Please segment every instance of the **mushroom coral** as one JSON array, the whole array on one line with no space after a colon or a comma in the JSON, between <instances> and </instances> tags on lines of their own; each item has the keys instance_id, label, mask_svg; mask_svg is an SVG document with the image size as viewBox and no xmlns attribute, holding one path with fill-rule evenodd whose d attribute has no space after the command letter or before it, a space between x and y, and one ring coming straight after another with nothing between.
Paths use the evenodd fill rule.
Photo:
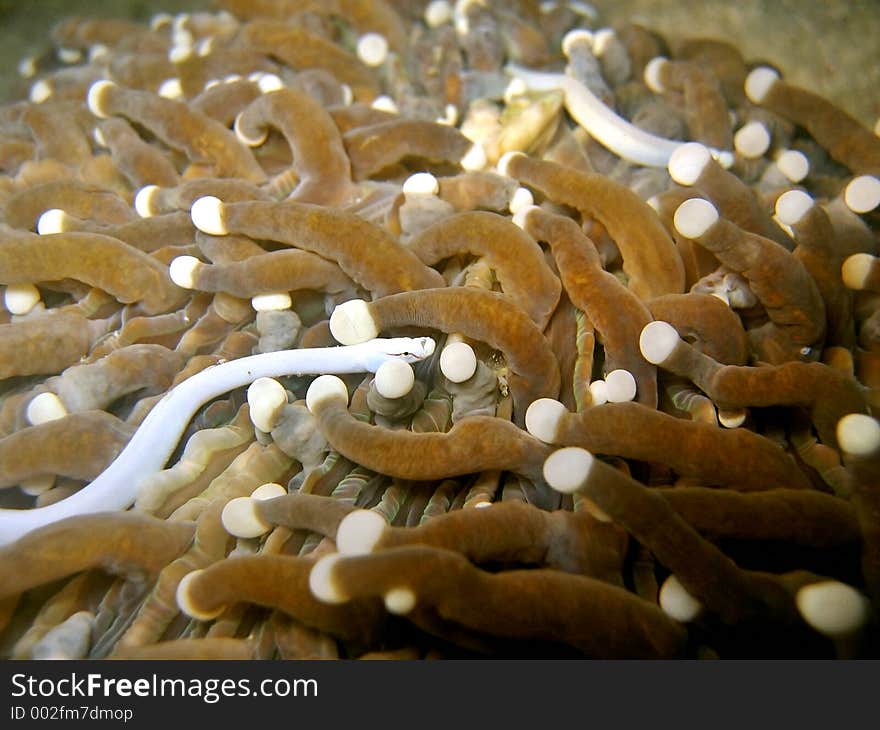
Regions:
<instances>
[{"instance_id":1,"label":"mushroom coral","mask_svg":"<svg viewBox=\"0 0 880 730\"><path fill-rule=\"evenodd\" d=\"M54 28L28 99L0 107L0 539L0 653L13 658L395 658L508 656L634 658L869 656L876 652L880 593L879 425L880 341L877 138L844 113L761 66L752 70L733 47L705 39L666 42L637 25L601 30L571 4L549 3L220 0L224 12L155 18L149 26L104 19L71 19Z\"/></svg>"}]
</instances>

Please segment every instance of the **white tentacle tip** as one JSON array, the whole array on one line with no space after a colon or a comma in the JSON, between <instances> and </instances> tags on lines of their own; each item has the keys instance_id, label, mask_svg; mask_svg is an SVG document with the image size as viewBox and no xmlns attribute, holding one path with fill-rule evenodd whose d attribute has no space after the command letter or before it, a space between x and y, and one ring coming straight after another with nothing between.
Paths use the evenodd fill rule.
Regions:
<instances>
[{"instance_id":1,"label":"white tentacle tip","mask_svg":"<svg viewBox=\"0 0 880 730\"><path fill-rule=\"evenodd\" d=\"M371 103L371 107L376 110L386 112L392 114L399 114L399 108L394 99L387 95L383 94L374 98Z\"/></svg>"},{"instance_id":2,"label":"white tentacle tip","mask_svg":"<svg viewBox=\"0 0 880 730\"><path fill-rule=\"evenodd\" d=\"M752 103L759 104L763 101L773 84L780 78L778 73L770 67L758 67L749 73L746 79L744 89L747 97Z\"/></svg>"},{"instance_id":3,"label":"white tentacle tip","mask_svg":"<svg viewBox=\"0 0 880 730\"><path fill-rule=\"evenodd\" d=\"M100 147L108 149L109 145L102 129L96 126L92 131L92 137L95 143Z\"/></svg>"},{"instance_id":4,"label":"white tentacle tip","mask_svg":"<svg viewBox=\"0 0 880 730\"><path fill-rule=\"evenodd\" d=\"M195 570L184 576L179 583L176 592L176 602L182 613L194 619L202 621L209 621L214 619L221 615L226 607L220 607L213 612L203 610L196 606L192 599L191 592L191 584L204 570Z\"/></svg>"},{"instance_id":5,"label":"white tentacle tip","mask_svg":"<svg viewBox=\"0 0 880 730\"><path fill-rule=\"evenodd\" d=\"M402 587L398 587L388 590L383 597L384 604L389 613L396 615L405 615L411 612L415 608L417 601L417 597L414 591L408 588Z\"/></svg>"},{"instance_id":6,"label":"white tentacle tip","mask_svg":"<svg viewBox=\"0 0 880 730\"><path fill-rule=\"evenodd\" d=\"M375 372L374 384L379 394L385 398L392 399L400 398L411 392L415 382L414 372L412 366L403 360L395 359L389 359L382 363Z\"/></svg>"},{"instance_id":7,"label":"white tentacle tip","mask_svg":"<svg viewBox=\"0 0 880 730\"><path fill-rule=\"evenodd\" d=\"M721 167L725 169L732 167L735 161L735 157L733 153L729 151L712 149L711 152L712 156Z\"/></svg>"},{"instance_id":8,"label":"white tentacle tip","mask_svg":"<svg viewBox=\"0 0 880 730\"><path fill-rule=\"evenodd\" d=\"M699 238L713 225L719 220L718 212L712 203L702 198L693 198L685 201L676 209L673 219L673 224L677 232L687 238Z\"/></svg>"},{"instance_id":9,"label":"white tentacle tip","mask_svg":"<svg viewBox=\"0 0 880 730\"><path fill-rule=\"evenodd\" d=\"M838 422L836 430L837 439L841 449L846 453L854 456L865 457L875 454L880 450L880 422L876 419L865 414L853 413L842 417Z\"/></svg>"},{"instance_id":10,"label":"white tentacle tip","mask_svg":"<svg viewBox=\"0 0 880 730\"><path fill-rule=\"evenodd\" d=\"M795 596L795 604L800 614L807 624L824 635L833 638L851 635L863 627L869 618L869 602L861 593L845 583L833 580L829 580L808 585L800 589Z\"/></svg>"},{"instance_id":11,"label":"white tentacle tip","mask_svg":"<svg viewBox=\"0 0 880 730\"><path fill-rule=\"evenodd\" d=\"M673 180L680 185L691 186L698 180L706 166L712 158L710 151L705 145L697 142L689 142L680 145L671 154L667 165L668 171Z\"/></svg>"},{"instance_id":12,"label":"white tentacle tip","mask_svg":"<svg viewBox=\"0 0 880 730\"><path fill-rule=\"evenodd\" d=\"M804 191L795 189L787 191L780 196L776 201L775 210L776 217L783 223L789 226L796 225L813 206L814 202L811 196Z\"/></svg>"},{"instance_id":13,"label":"white tentacle tip","mask_svg":"<svg viewBox=\"0 0 880 730\"><path fill-rule=\"evenodd\" d=\"M717 414L720 425L725 428L732 429L741 427L746 421L748 417L748 410L744 408L737 408L735 409L718 409Z\"/></svg>"},{"instance_id":14,"label":"white tentacle tip","mask_svg":"<svg viewBox=\"0 0 880 730\"><path fill-rule=\"evenodd\" d=\"M169 50L167 56L170 63L177 64L181 64L194 55L195 51L195 47L190 43L175 43Z\"/></svg>"},{"instance_id":15,"label":"white tentacle tip","mask_svg":"<svg viewBox=\"0 0 880 730\"><path fill-rule=\"evenodd\" d=\"M596 56L600 58L606 54L612 46L613 43L618 42L616 33L613 28L606 27L596 30L593 34L593 51Z\"/></svg>"},{"instance_id":16,"label":"white tentacle tip","mask_svg":"<svg viewBox=\"0 0 880 730\"><path fill-rule=\"evenodd\" d=\"M669 62L667 58L661 56L657 56L649 61L646 65L643 74L643 79L647 87L653 92L659 94L664 92L665 88L662 82L662 71L664 66Z\"/></svg>"},{"instance_id":17,"label":"white tentacle tip","mask_svg":"<svg viewBox=\"0 0 880 730\"><path fill-rule=\"evenodd\" d=\"M776 157L775 162L777 167L788 180L793 183L800 183L809 173L810 168L808 158L801 152L797 150L784 150Z\"/></svg>"},{"instance_id":18,"label":"white tentacle tip","mask_svg":"<svg viewBox=\"0 0 880 730\"><path fill-rule=\"evenodd\" d=\"M541 398L532 402L527 409L525 416L525 425L528 432L536 438L545 443L555 443L560 419L568 412L565 406L557 400L549 398Z\"/></svg>"},{"instance_id":19,"label":"white tentacle tip","mask_svg":"<svg viewBox=\"0 0 880 730\"><path fill-rule=\"evenodd\" d=\"M199 230L205 233L218 236L227 235L228 230L223 220L222 209L222 201L214 196L204 196L193 201L190 212L193 225Z\"/></svg>"},{"instance_id":20,"label":"white tentacle tip","mask_svg":"<svg viewBox=\"0 0 880 730\"><path fill-rule=\"evenodd\" d=\"M50 99L54 92L53 86L48 79L40 79L31 86L28 97L31 102L35 104L40 104Z\"/></svg>"},{"instance_id":21,"label":"white tentacle tip","mask_svg":"<svg viewBox=\"0 0 880 730\"><path fill-rule=\"evenodd\" d=\"M424 14L424 18L426 25L431 28L436 28L451 21L453 13L452 7L448 0L431 0L425 9Z\"/></svg>"},{"instance_id":22,"label":"white tentacle tip","mask_svg":"<svg viewBox=\"0 0 880 730\"><path fill-rule=\"evenodd\" d=\"M159 189L157 185L146 185L138 190L134 199L134 209L141 218L147 218L157 214L157 210L155 204L155 197Z\"/></svg>"},{"instance_id":23,"label":"white tentacle tip","mask_svg":"<svg viewBox=\"0 0 880 730\"><path fill-rule=\"evenodd\" d=\"M664 582L659 593L658 600L661 610L672 619L682 623L688 623L699 617L703 610L703 604L687 591L675 575L671 574Z\"/></svg>"},{"instance_id":24,"label":"white tentacle tip","mask_svg":"<svg viewBox=\"0 0 880 730\"><path fill-rule=\"evenodd\" d=\"M447 344L441 352L439 366L442 374L450 381L456 383L464 382L472 377L476 371L477 365L476 355L469 344L460 341Z\"/></svg>"},{"instance_id":25,"label":"white tentacle tip","mask_svg":"<svg viewBox=\"0 0 880 730\"><path fill-rule=\"evenodd\" d=\"M595 380L590 383L589 388L591 397L592 405L601 405L608 402L607 386L605 380Z\"/></svg>"},{"instance_id":26,"label":"white tentacle tip","mask_svg":"<svg viewBox=\"0 0 880 730\"><path fill-rule=\"evenodd\" d=\"M321 557L312 568L309 575L309 588L314 597L322 602L330 604L341 604L347 601L348 597L342 589L334 575L334 569L336 565L343 557L340 553L333 553Z\"/></svg>"},{"instance_id":27,"label":"white tentacle tip","mask_svg":"<svg viewBox=\"0 0 880 730\"><path fill-rule=\"evenodd\" d=\"M107 79L94 82L89 88L87 95L87 104L88 108L93 115L99 118L105 119L111 116L107 110L107 99L106 95L117 85Z\"/></svg>"},{"instance_id":28,"label":"white tentacle tip","mask_svg":"<svg viewBox=\"0 0 880 730\"><path fill-rule=\"evenodd\" d=\"M32 425L40 425L44 423L62 418L69 414L66 407L59 397L55 393L45 392L37 395L31 399L26 408L25 413L26 420Z\"/></svg>"},{"instance_id":29,"label":"white tentacle tip","mask_svg":"<svg viewBox=\"0 0 880 730\"><path fill-rule=\"evenodd\" d=\"M479 171L485 169L488 163L488 159L486 151L481 143L475 141L462 158L460 162L463 169L467 171Z\"/></svg>"},{"instance_id":30,"label":"white tentacle tip","mask_svg":"<svg viewBox=\"0 0 880 730\"><path fill-rule=\"evenodd\" d=\"M509 212L514 216L521 211L534 206L534 196L528 188L522 187L518 187L513 194L508 205Z\"/></svg>"},{"instance_id":31,"label":"white tentacle tip","mask_svg":"<svg viewBox=\"0 0 880 730\"><path fill-rule=\"evenodd\" d=\"M847 185L844 192L844 201L848 208L858 214L865 214L874 210L880 203L880 179L871 175L862 175L852 179Z\"/></svg>"},{"instance_id":32,"label":"white tentacle tip","mask_svg":"<svg viewBox=\"0 0 880 730\"><path fill-rule=\"evenodd\" d=\"M292 308L292 298L289 292L276 292L274 293L265 293L253 296L251 299L251 306L256 312L275 311L286 310Z\"/></svg>"},{"instance_id":33,"label":"white tentacle tip","mask_svg":"<svg viewBox=\"0 0 880 730\"><path fill-rule=\"evenodd\" d=\"M857 253L849 256L844 262L841 271L843 282L849 289L859 290L863 289L874 265L876 260L875 257L867 253Z\"/></svg>"},{"instance_id":34,"label":"white tentacle tip","mask_svg":"<svg viewBox=\"0 0 880 730\"><path fill-rule=\"evenodd\" d=\"M344 302L336 306L330 318L329 324L331 333L335 340L344 345L358 344L376 338L379 332L371 313L368 303L363 300L357 299Z\"/></svg>"},{"instance_id":35,"label":"white tentacle tip","mask_svg":"<svg viewBox=\"0 0 880 730\"><path fill-rule=\"evenodd\" d=\"M581 47L591 51L593 43L593 33L586 29L580 28L576 28L567 32L563 37L561 46L563 54L568 58L575 49L575 46L580 45Z\"/></svg>"},{"instance_id":36,"label":"white tentacle tip","mask_svg":"<svg viewBox=\"0 0 880 730\"><path fill-rule=\"evenodd\" d=\"M277 74L271 73L264 73L259 76L256 82L262 94L267 94L285 87L284 82Z\"/></svg>"},{"instance_id":37,"label":"white tentacle tip","mask_svg":"<svg viewBox=\"0 0 880 730\"><path fill-rule=\"evenodd\" d=\"M70 65L78 63L82 60L83 56L82 50L77 48L68 48L62 47L57 49L57 54L58 58L62 63Z\"/></svg>"},{"instance_id":38,"label":"white tentacle tip","mask_svg":"<svg viewBox=\"0 0 880 730\"><path fill-rule=\"evenodd\" d=\"M379 33L373 32L367 32L358 39L356 47L356 54L359 60L367 66L374 68L380 66L386 61L389 51L389 47L388 42L384 36Z\"/></svg>"},{"instance_id":39,"label":"white tentacle tip","mask_svg":"<svg viewBox=\"0 0 880 730\"><path fill-rule=\"evenodd\" d=\"M240 538L254 538L262 536L272 529L272 525L261 518L256 510L255 500L250 497L239 497L230 500L224 507L221 514L221 521L224 528L230 535Z\"/></svg>"},{"instance_id":40,"label":"white tentacle tip","mask_svg":"<svg viewBox=\"0 0 880 730\"><path fill-rule=\"evenodd\" d=\"M448 103L445 106L443 116L438 116L435 121L439 124L450 126L457 126L459 119L459 112L457 107L454 104Z\"/></svg>"},{"instance_id":41,"label":"white tentacle tip","mask_svg":"<svg viewBox=\"0 0 880 730\"><path fill-rule=\"evenodd\" d=\"M6 287L4 294L4 306L9 313L15 315L25 315L34 309L41 302L41 294L38 288L32 283L23 283L21 284L11 284Z\"/></svg>"},{"instance_id":42,"label":"white tentacle tip","mask_svg":"<svg viewBox=\"0 0 880 730\"><path fill-rule=\"evenodd\" d=\"M747 159L757 159L763 156L769 148L771 141L770 134L765 125L759 121L753 120L742 126L734 135L734 147L738 154Z\"/></svg>"},{"instance_id":43,"label":"white tentacle tip","mask_svg":"<svg viewBox=\"0 0 880 730\"><path fill-rule=\"evenodd\" d=\"M528 225L527 220L532 211L536 210L540 210L540 207L535 205L527 205L517 210L512 217L512 222L520 228L526 231Z\"/></svg>"},{"instance_id":44,"label":"white tentacle tip","mask_svg":"<svg viewBox=\"0 0 880 730\"><path fill-rule=\"evenodd\" d=\"M265 433L269 433L277 424L283 409L287 402L287 393L284 387L278 380L268 377L259 377L248 388L246 394L249 410L250 419L254 426Z\"/></svg>"},{"instance_id":45,"label":"white tentacle tip","mask_svg":"<svg viewBox=\"0 0 880 730\"><path fill-rule=\"evenodd\" d=\"M169 265L169 275L173 283L178 286L185 289L191 289L195 288L195 276L198 268L203 265L200 260L192 256L185 255L174 258Z\"/></svg>"},{"instance_id":46,"label":"white tentacle tip","mask_svg":"<svg viewBox=\"0 0 880 730\"><path fill-rule=\"evenodd\" d=\"M36 223L36 232L40 235L50 235L65 232L67 216L64 210L58 208L54 208L45 211L39 217Z\"/></svg>"},{"instance_id":47,"label":"white tentacle tip","mask_svg":"<svg viewBox=\"0 0 880 730\"><path fill-rule=\"evenodd\" d=\"M545 460L543 467L543 476L550 487L561 493L573 493L581 489L588 477L594 462L594 456L585 449L578 447L566 447L556 451Z\"/></svg>"},{"instance_id":48,"label":"white tentacle tip","mask_svg":"<svg viewBox=\"0 0 880 730\"><path fill-rule=\"evenodd\" d=\"M250 496L253 499L261 501L272 499L285 495L288 493L286 488L281 484L274 482L269 482L263 484L255 489Z\"/></svg>"},{"instance_id":49,"label":"white tentacle tip","mask_svg":"<svg viewBox=\"0 0 880 730\"><path fill-rule=\"evenodd\" d=\"M344 555L359 555L371 553L379 543L388 525L384 518L373 510L359 509L350 513L343 518L338 526L335 540L338 552Z\"/></svg>"},{"instance_id":50,"label":"white tentacle tip","mask_svg":"<svg viewBox=\"0 0 880 730\"><path fill-rule=\"evenodd\" d=\"M179 99L184 96L182 84L179 78L169 78L161 83L157 91L157 95L164 98L173 99Z\"/></svg>"},{"instance_id":51,"label":"white tentacle tip","mask_svg":"<svg viewBox=\"0 0 880 730\"><path fill-rule=\"evenodd\" d=\"M338 400L348 405L348 391L346 385L338 376L332 375L322 375L315 379L310 385L306 394L306 406L311 413L314 413L316 408L320 407L320 404L332 400Z\"/></svg>"},{"instance_id":52,"label":"white tentacle tip","mask_svg":"<svg viewBox=\"0 0 880 730\"><path fill-rule=\"evenodd\" d=\"M528 93L528 86L522 78L514 77L507 85L503 93L503 99L506 105L512 105L518 98Z\"/></svg>"},{"instance_id":53,"label":"white tentacle tip","mask_svg":"<svg viewBox=\"0 0 880 730\"><path fill-rule=\"evenodd\" d=\"M522 151L513 150L505 153L501 156L496 165L496 169L499 174L506 177L511 177L509 170L510 162L515 158L520 156L524 157L526 156Z\"/></svg>"},{"instance_id":54,"label":"white tentacle tip","mask_svg":"<svg viewBox=\"0 0 880 730\"><path fill-rule=\"evenodd\" d=\"M149 23L150 30L155 32L173 24L173 16L165 12L160 12L151 16Z\"/></svg>"},{"instance_id":55,"label":"white tentacle tip","mask_svg":"<svg viewBox=\"0 0 880 730\"><path fill-rule=\"evenodd\" d=\"M418 172L409 176L404 182L402 186L402 192L407 199L414 198L429 197L435 195L439 192L439 183L436 177L432 174L428 172Z\"/></svg>"},{"instance_id":56,"label":"white tentacle tip","mask_svg":"<svg viewBox=\"0 0 880 730\"><path fill-rule=\"evenodd\" d=\"M669 357L681 341L678 333L673 326L666 322L658 320L646 325L640 334L639 345L642 355L650 364L660 365Z\"/></svg>"},{"instance_id":57,"label":"white tentacle tip","mask_svg":"<svg viewBox=\"0 0 880 730\"><path fill-rule=\"evenodd\" d=\"M630 371L623 369L616 369L607 374L605 378L606 390L606 395L608 402L617 403L633 401L637 393L637 384L635 379Z\"/></svg>"},{"instance_id":58,"label":"white tentacle tip","mask_svg":"<svg viewBox=\"0 0 880 730\"><path fill-rule=\"evenodd\" d=\"M36 75L38 68L36 58L30 57L25 57L20 60L17 66L17 72L21 78L26 79L31 78Z\"/></svg>"},{"instance_id":59,"label":"white tentacle tip","mask_svg":"<svg viewBox=\"0 0 880 730\"><path fill-rule=\"evenodd\" d=\"M207 57L213 53L215 42L213 37L209 37L207 38L203 38L197 41L195 45L195 51L197 56L201 58Z\"/></svg>"},{"instance_id":60,"label":"white tentacle tip","mask_svg":"<svg viewBox=\"0 0 880 730\"><path fill-rule=\"evenodd\" d=\"M250 134L243 128L242 119L244 112L240 112L235 118L233 124L233 130L237 139L245 145L249 147L258 147L264 144L268 136L268 131L265 127L260 129L254 134Z\"/></svg>"}]
</instances>

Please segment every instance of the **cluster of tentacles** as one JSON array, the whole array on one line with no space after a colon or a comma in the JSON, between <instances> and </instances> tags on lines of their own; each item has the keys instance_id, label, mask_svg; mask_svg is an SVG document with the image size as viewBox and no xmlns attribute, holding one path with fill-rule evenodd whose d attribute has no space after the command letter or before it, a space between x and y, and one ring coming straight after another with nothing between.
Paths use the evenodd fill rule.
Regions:
<instances>
[{"instance_id":1,"label":"cluster of tentacles","mask_svg":"<svg viewBox=\"0 0 880 730\"><path fill-rule=\"evenodd\" d=\"M605 29L580 1L221 0L221 12L154 17L148 27L118 20L73 18L53 28L45 53L20 65L33 80L29 99L0 107L0 651L7 658L49 658L836 657L877 656L880 596L880 287L876 209L880 200L880 138L842 111L719 41L666 39L637 24Z\"/></svg>"}]
</instances>

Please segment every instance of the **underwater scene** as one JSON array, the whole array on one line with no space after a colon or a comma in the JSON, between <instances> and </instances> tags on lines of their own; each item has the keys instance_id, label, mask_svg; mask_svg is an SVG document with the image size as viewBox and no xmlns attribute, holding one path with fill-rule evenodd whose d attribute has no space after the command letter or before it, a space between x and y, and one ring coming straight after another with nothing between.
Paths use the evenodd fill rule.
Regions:
<instances>
[{"instance_id":1,"label":"underwater scene","mask_svg":"<svg viewBox=\"0 0 880 730\"><path fill-rule=\"evenodd\" d=\"M880 653L880 171L880 3L515 0L237 0L19 3L0 0L5 69L0 75L0 659L867 659Z\"/></svg>"}]
</instances>

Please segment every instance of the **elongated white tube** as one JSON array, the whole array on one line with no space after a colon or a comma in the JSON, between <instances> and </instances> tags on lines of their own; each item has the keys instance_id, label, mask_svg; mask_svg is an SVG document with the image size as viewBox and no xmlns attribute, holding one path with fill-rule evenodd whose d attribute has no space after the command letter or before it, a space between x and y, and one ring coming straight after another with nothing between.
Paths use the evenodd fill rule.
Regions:
<instances>
[{"instance_id":1,"label":"elongated white tube","mask_svg":"<svg viewBox=\"0 0 880 730\"><path fill-rule=\"evenodd\" d=\"M600 143L619 156L631 162L652 167L663 167L668 163L668 159L681 142L667 139L651 134L637 127L618 115L608 107L583 84L566 76L562 87L565 95L565 105L572 118L587 130Z\"/></svg>"},{"instance_id":2,"label":"elongated white tube","mask_svg":"<svg viewBox=\"0 0 880 730\"><path fill-rule=\"evenodd\" d=\"M597 97L581 82L564 74L534 71L510 63L505 69L513 76L519 79L530 89L538 91L542 90L561 89L564 93L566 110L590 135L611 151L630 162L651 167L666 167L672 153L685 142L663 138L649 133L637 127L617 114ZM734 160L731 151L711 150L722 166L729 167Z\"/></svg>"},{"instance_id":3,"label":"elongated white tube","mask_svg":"<svg viewBox=\"0 0 880 730\"><path fill-rule=\"evenodd\" d=\"M261 377L375 372L385 361L397 359L411 364L430 356L436 344L430 337L417 338L376 338L357 345L279 351L250 356L212 366L179 383L154 406L125 447L108 467L87 486L64 500L44 507L27 510L0 509L0 545L9 543L33 530L59 520L77 515L126 509L134 503L141 480L163 468L196 410L210 400L226 392L249 384Z\"/></svg>"},{"instance_id":4,"label":"elongated white tube","mask_svg":"<svg viewBox=\"0 0 880 730\"><path fill-rule=\"evenodd\" d=\"M556 72L537 71L520 66L516 64L508 64L504 69L515 79L519 79L524 85L524 90L541 91L559 90L564 88L564 79L569 77L562 73Z\"/></svg>"}]
</instances>

